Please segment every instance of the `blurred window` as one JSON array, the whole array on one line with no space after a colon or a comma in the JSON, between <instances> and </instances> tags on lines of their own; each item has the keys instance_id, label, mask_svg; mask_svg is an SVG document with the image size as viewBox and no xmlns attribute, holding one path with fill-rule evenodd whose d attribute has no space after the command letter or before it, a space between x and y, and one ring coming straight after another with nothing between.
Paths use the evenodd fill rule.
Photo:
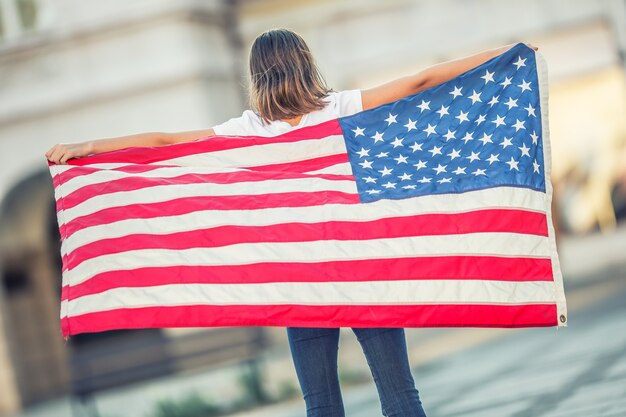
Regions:
<instances>
[{"instance_id":1,"label":"blurred window","mask_svg":"<svg viewBox=\"0 0 626 417\"><path fill-rule=\"evenodd\" d=\"M21 37L28 33L33 31L37 27L38 7L38 0L0 0L0 42Z\"/></svg>"}]
</instances>

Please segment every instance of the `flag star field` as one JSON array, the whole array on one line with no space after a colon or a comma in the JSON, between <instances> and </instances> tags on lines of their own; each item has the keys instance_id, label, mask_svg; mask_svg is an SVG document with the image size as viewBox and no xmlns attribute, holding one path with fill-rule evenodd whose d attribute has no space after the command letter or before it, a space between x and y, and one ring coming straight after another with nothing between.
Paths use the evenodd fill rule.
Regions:
<instances>
[{"instance_id":1,"label":"flag star field","mask_svg":"<svg viewBox=\"0 0 626 417\"><path fill-rule=\"evenodd\" d=\"M343 130L350 161L361 199L365 202L387 198L397 199L426 194L454 193L503 185L518 186L545 191L541 116L534 51L527 47L514 55L496 57L479 68L475 68L450 81L390 104L339 119Z\"/></svg>"}]
</instances>

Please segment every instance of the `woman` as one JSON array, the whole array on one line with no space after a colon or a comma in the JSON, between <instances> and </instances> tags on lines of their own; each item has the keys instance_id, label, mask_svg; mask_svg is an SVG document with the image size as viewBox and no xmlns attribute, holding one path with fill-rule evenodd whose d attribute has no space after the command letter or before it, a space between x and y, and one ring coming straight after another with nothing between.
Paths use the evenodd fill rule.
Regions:
<instances>
[{"instance_id":1,"label":"woman","mask_svg":"<svg viewBox=\"0 0 626 417\"><path fill-rule=\"evenodd\" d=\"M485 51L475 55L435 65L414 74L397 79L373 88L361 90L356 89L336 92L327 87L304 40L291 30L273 29L260 34L253 43L249 57L250 83L249 96L252 109L244 111L242 115L208 129L171 133L152 132L83 142L55 145L45 154L48 159L58 164L65 164L68 159L133 146L159 146L217 135L238 135L273 136L282 134L294 129L349 115L400 99L444 82L508 50L513 44ZM289 327L287 333L293 360L307 409L307 416L343 416L344 412L337 372L339 328L311 328ZM362 348L376 384L385 416L426 416L410 371L404 328L352 328Z\"/></svg>"}]
</instances>

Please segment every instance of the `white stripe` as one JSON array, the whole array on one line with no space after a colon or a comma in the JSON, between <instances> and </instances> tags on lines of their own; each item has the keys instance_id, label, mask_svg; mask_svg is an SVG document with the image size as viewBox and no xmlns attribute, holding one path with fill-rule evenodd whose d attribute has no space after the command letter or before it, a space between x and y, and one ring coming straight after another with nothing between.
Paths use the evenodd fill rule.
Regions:
<instances>
[{"instance_id":1,"label":"white stripe","mask_svg":"<svg viewBox=\"0 0 626 417\"><path fill-rule=\"evenodd\" d=\"M209 152L180 157L161 161L158 163L188 166L238 167L257 166L301 161L314 158L334 155L347 152L343 135L333 135L324 138L283 143L273 143L226 150Z\"/></svg>"},{"instance_id":2,"label":"white stripe","mask_svg":"<svg viewBox=\"0 0 626 417\"><path fill-rule=\"evenodd\" d=\"M317 170L311 171L306 171L307 174L326 174L349 175L353 175L351 166L349 162L332 165L328 167Z\"/></svg>"},{"instance_id":3,"label":"white stripe","mask_svg":"<svg viewBox=\"0 0 626 417\"><path fill-rule=\"evenodd\" d=\"M87 313L125 308L197 305L235 305L246 304L257 305L280 304L331 305L377 305L430 304L495 304L512 305L554 302L553 282L537 281L514 282L487 280L399 280L394 281L314 282L286 282L231 284L173 284L148 287L127 287L111 289L98 294L87 295L71 301L71 315L75 316Z\"/></svg>"},{"instance_id":4,"label":"white stripe","mask_svg":"<svg viewBox=\"0 0 626 417\"><path fill-rule=\"evenodd\" d=\"M356 183L351 180L330 180L319 178L303 178L299 179L269 180L256 182L253 188L248 182L244 182L229 184L214 184L210 183L188 184L176 184L161 185L134 190L109 193L95 196L71 208L65 210L65 221L68 222L78 217L94 213L103 209L114 207L122 207L132 204L142 204L162 202L185 197L251 195L263 195L276 193L299 192L334 191L357 194Z\"/></svg>"},{"instance_id":5,"label":"white stripe","mask_svg":"<svg viewBox=\"0 0 626 417\"><path fill-rule=\"evenodd\" d=\"M546 237L534 235L503 233L470 233L466 234L415 236L410 237L364 240L329 240L298 242L278 242L244 243L212 248L194 248L181 250L159 249L142 249L104 255L86 260L65 273L71 285L75 285L103 272L139 268L184 265L242 265L263 262L318 262L342 260L376 259L415 256L477 255L549 257L550 253Z\"/></svg>"},{"instance_id":6,"label":"white stripe","mask_svg":"<svg viewBox=\"0 0 626 417\"><path fill-rule=\"evenodd\" d=\"M365 204L330 204L307 207L284 207L253 210L203 210L176 216L141 219L127 219L112 223L94 226L79 230L62 241L61 253L66 254L83 245L102 239L122 237L131 234L164 234L230 225L245 226L262 226L293 222L303 222L312 223L332 220L339 221L369 221L385 218L433 213L438 214L457 213L490 208L513 208L541 212L545 209L544 194L538 191L516 187L500 187L466 192L461 194L450 194L428 195L396 200L381 200Z\"/></svg>"},{"instance_id":7,"label":"white stripe","mask_svg":"<svg viewBox=\"0 0 626 417\"><path fill-rule=\"evenodd\" d=\"M247 169L225 168L201 167L163 167L149 171L137 173L109 170L102 170L72 178L57 188L60 188L63 195L67 195L85 186L107 183L111 181L127 178L171 178L187 174L208 174L238 172L251 172Z\"/></svg>"}]
</instances>

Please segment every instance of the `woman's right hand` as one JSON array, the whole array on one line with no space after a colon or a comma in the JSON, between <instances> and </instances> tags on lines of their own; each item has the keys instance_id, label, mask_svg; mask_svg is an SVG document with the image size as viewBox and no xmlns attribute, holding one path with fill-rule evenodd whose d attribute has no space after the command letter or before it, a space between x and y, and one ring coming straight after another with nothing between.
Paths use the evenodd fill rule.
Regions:
<instances>
[{"instance_id":1,"label":"woman's right hand","mask_svg":"<svg viewBox=\"0 0 626 417\"><path fill-rule=\"evenodd\" d=\"M57 164L65 164L69 158L76 158L89 155L92 151L92 142L80 142L78 143L60 143L55 145L47 151L45 155L48 160Z\"/></svg>"}]
</instances>

